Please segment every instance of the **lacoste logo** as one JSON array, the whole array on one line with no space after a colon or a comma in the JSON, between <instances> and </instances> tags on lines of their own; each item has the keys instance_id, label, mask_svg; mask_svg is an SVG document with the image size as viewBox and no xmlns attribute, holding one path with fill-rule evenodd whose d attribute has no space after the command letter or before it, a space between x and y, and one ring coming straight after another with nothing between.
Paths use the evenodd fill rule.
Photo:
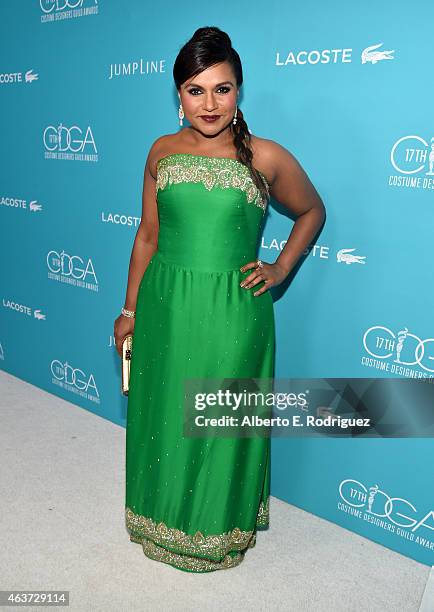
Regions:
<instances>
[{"instance_id":1,"label":"lacoste logo","mask_svg":"<svg viewBox=\"0 0 434 612\"><path fill-rule=\"evenodd\" d=\"M29 210L33 212L39 211L42 210L42 205L38 203L36 202L38 201L31 201L29 205Z\"/></svg>"},{"instance_id":2,"label":"lacoste logo","mask_svg":"<svg viewBox=\"0 0 434 612\"><path fill-rule=\"evenodd\" d=\"M25 74L25 82L33 82L34 80L38 80L39 76L37 73L33 74L33 69L29 69Z\"/></svg>"},{"instance_id":3,"label":"lacoste logo","mask_svg":"<svg viewBox=\"0 0 434 612\"><path fill-rule=\"evenodd\" d=\"M393 54L395 50L387 50L377 51L377 49L385 43L378 43L380 44L370 46L364 49L361 54L361 58L362 64L369 62L375 64L380 61L385 60L389 60L394 59Z\"/></svg>"},{"instance_id":4,"label":"lacoste logo","mask_svg":"<svg viewBox=\"0 0 434 612\"><path fill-rule=\"evenodd\" d=\"M345 263L348 265L354 263L365 264L366 256L355 255L351 253L356 250L354 248L350 249L340 249L337 254L337 263Z\"/></svg>"}]
</instances>

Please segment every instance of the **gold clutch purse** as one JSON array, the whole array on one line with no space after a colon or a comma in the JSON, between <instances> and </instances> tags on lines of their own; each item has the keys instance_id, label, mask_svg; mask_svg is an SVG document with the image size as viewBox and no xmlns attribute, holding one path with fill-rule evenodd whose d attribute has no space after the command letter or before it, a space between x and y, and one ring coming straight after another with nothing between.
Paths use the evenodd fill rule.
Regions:
<instances>
[{"instance_id":1,"label":"gold clutch purse","mask_svg":"<svg viewBox=\"0 0 434 612\"><path fill-rule=\"evenodd\" d=\"M132 341L133 337L130 333L123 339L122 349L121 382L121 390L123 395L128 395L129 390L130 372L130 368L132 349Z\"/></svg>"}]
</instances>

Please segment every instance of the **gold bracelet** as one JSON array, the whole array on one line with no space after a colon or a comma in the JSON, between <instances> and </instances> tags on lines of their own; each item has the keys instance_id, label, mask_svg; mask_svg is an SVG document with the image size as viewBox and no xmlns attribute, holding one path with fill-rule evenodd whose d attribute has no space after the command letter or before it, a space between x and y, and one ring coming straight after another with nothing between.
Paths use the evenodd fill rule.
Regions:
<instances>
[{"instance_id":1,"label":"gold bracelet","mask_svg":"<svg viewBox=\"0 0 434 612\"><path fill-rule=\"evenodd\" d=\"M135 318L136 312L137 311L134 311L128 310L123 307L122 306L121 313L121 314L127 317L131 318Z\"/></svg>"}]
</instances>

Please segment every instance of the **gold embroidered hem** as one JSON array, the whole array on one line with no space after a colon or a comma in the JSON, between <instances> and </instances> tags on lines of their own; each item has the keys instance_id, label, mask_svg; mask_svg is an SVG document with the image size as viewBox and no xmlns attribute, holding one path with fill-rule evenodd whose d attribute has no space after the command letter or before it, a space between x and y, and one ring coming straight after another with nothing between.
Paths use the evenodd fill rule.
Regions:
<instances>
[{"instance_id":1,"label":"gold embroidered hem","mask_svg":"<svg viewBox=\"0 0 434 612\"><path fill-rule=\"evenodd\" d=\"M223 569L231 568L239 565L244 558L244 552L232 551L226 555L221 561L213 561L213 560L175 553L160 546L148 538L138 539L131 536L130 540L141 544L145 555L151 559L169 564L178 569L193 572L208 572Z\"/></svg>"},{"instance_id":2,"label":"gold embroidered hem","mask_svg":"<svg viewBox=\"0 0 434 612\"><path fill-rule=\"evenodd\" d=\"M269 520L269 495L265 502L261 502L258 512L255 529L244 531L237 527L226 533L215 535L204 535L198 530L193 536L179 529L169 527L162 521L158 522L133 512L129 507L125 508L126 525L131 541L142 544L144 553L150 558L166 562L179 568L191 571L213 571L213 569L222 569L239 564L242 560L246 549L255 547L256 541L256 527L267 527Z\"/></svg>"},{"instance_id":3,"label":"gold embroidered hem","mask_svg":"<svg viewBox=\"0 0 434 612\"><path fill-rule=\"evenodd\" d=\"M215 186L222 188L238 188L246 194L247 201L261 208L265 211L267 203L253 180L248 167L236 159L225 157L213 157L184 153L172 153L159 159L157 163L156 191L162 190L168 185L186 182L202 183L209 192ZM269 185L264 174L258 171L262 180L269 196Z\"/></svg>"}]
</instances>

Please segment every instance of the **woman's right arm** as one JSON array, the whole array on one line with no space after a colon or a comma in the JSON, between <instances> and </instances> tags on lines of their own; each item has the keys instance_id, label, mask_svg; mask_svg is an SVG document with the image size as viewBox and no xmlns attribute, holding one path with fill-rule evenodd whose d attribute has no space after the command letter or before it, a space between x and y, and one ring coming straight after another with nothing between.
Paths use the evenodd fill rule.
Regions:
<instances>
[{"instance_id":1,"label":"woman's right arm","mask_svg":"<svg viewBox=\"0 0 434 612\"><path fill-rule=\"evenodd\" d=\"M150 163L154 147L150 151L145 165L142 196L142 211L141 220L135 237L129 263L128 278L124 308L135 312L139 286L145 271L153 254L157 250L158 241L159 223L156 196L156 181L151 172ZM119 355L122 356L122 343L126 335L133 333L135 319L120 314L114 324L114 332L116 349Z\"/></svg>"}]
</instances>

